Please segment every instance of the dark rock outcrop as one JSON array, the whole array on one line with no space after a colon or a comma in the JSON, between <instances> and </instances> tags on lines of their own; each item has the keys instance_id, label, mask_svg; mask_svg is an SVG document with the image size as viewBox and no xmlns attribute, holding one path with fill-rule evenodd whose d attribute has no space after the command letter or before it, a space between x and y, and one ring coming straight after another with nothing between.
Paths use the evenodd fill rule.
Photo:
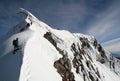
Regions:
<instances>
[{"instance_id":1,"label":"dark rock outcrop","mask_svg":"<svg viewBox=\"0 0 120 81\"><path fill-rule=\"evenodd\" d=\"M66 55L62 55L64 56L58 60L54 62L54 66L57 70L57 72L61 75L62 79L62 81L75 81L74 75L71 71L71 65L70 61Z\"/></svg>"}]
</instances>

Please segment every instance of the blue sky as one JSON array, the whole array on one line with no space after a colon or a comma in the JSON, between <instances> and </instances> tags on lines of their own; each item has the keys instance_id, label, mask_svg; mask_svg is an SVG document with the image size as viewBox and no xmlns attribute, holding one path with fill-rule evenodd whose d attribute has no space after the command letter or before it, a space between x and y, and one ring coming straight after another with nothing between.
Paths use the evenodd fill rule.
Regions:
<instances>
[{"instance_id":1,"label":"blue sky","mask_svg":"<svg viewBox=\"0 0 120 81\"><path fill-rule=\"evenodd\" d=\"M118 39L120 36L120 0L0 0L0 37L5 34L8 30L14 26L20 21L18 16L16 14L16 10L19 8L24 8L28 10L39 19L51 26L51 27L56 28L68 30L71 32L77 32L81 33L95 36L100 43L104 43L111 40ZM105 43L104 47L106 45Z\"/></svg>"}]
</instances>

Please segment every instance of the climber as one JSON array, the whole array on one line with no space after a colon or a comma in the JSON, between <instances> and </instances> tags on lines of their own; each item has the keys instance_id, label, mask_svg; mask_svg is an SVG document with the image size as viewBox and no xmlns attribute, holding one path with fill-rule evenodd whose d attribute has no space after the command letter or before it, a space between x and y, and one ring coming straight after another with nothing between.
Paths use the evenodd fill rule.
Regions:
<instances>
[{"instance_id":1,"label":"climber","mask_svg":"<svg viewBox=\"0 0 120 81\"><path fill-rule=\"evenodd\" d=\"M13 44L14 48L13 53L14 55L16 51L20 49L19 46L18 42L19 43L18 38L17 37L14 41L13 39Z\"/></svg>"}]
</instances>

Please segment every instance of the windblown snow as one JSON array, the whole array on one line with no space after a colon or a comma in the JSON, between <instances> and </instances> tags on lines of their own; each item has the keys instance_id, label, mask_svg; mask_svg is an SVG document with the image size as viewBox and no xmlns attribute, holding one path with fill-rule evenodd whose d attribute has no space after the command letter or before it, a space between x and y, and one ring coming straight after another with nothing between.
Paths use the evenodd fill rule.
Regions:
<instances>
[{"instance_id":1,"label":"windblown snow","mask_svg":"<svg viewBox=\"0 0 120 81\"><path fill-rule=\"evenodd\" d=\"M20 8L17 13L18 14L23 18L23 21L18 24L14 27L1 39L0 44L0 81L120 81L120 60L119 60L114 57L101 46L93 36L84 35L79 33L72 33L68 31L64 30L59 30L51 28L51 27L39 20L28 11L22 8ZM17 53L13 54L14 47L12 44L13 40L17 38L19 38L19 45L20 49L15 52Z\"/></svg>"}]
</instances>

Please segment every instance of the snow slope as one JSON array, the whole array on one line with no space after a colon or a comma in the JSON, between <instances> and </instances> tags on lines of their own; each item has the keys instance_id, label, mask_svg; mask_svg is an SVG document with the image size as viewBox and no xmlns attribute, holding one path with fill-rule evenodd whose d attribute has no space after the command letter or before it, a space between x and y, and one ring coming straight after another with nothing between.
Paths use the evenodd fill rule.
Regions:
<instances>
[{"instance_id":1,"label":"snow slope","mask_svg":"<svg viewBox=\"0 0 120 81\"><path fill-rule=\"evenodd\" d=\"M18 10L18 14L23 17L23 22L20 23L13 28L3 37L1 42L0 43L0 81L119 81L120 79L120 61L114 57L108 52L105 52L103 48L100 48L100 46L98 42L95 43L95 39L94 37L76 33L70 33L69 31L63 30L59 30L53 29L46 24L39 20L29 12L26 10L22 8ZM22 48L15 53L17 54L13 54L13 48L12 41L18 37L19 39L19 46ZM66 62L68 63L68 65L64 65L60 63L60 58L63 63ZM111 60L111 68L109 63ZM114 67L112 66L113 64L114 62ZM65 59L68 59L67 62ZM68 68L70 69L66 69L66 67ZM69 71L68 73L67 75L67 71ZM66 76L68 75L69 77Z\"/></svg>"}]
</instances>

